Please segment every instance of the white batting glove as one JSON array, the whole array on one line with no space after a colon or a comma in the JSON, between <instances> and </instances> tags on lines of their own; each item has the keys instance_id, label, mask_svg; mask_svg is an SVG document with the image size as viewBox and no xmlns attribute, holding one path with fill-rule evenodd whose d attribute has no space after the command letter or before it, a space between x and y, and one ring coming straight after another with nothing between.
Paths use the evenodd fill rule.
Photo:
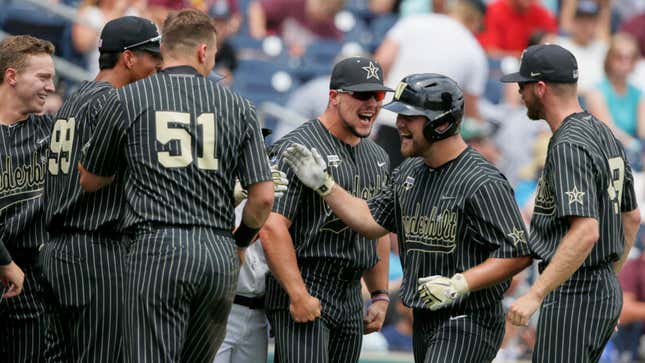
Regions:
<instances>
[{"instance_id":1,"label":"white batting glove","mask_svg":"<svg viewBox=\"0 0 645 363\"><path fill-rule=\"evenodd\" d=\"M274 184L274 198L281 198L288 189L288 181L286 177L286 174L278 169L277 165L271 165L272 180Z\"/></svg>"},{"instance_id":2,"label":"white batting glove","mask_svg":"<svg viewBox=\"0 0 645 363\"><path fill-rule=\"evenodd\" d=\"M421 298L429 309L433 311L438 310L451 305L457 300L469 293L469 288L466 280L462 274L456 274L451 278L437 275L421 278L418 281L419 286L418 291Z\"/></svg>"},{"instance_id":3,"label":"white batting glove","mask_svg":"<svg viewBox=\"0 0 645 363\"><path fill-rule=\"evenodd\" d=\"M293 170L302 183L308 187L315 190L322 196L328 195L331 191L334 184L333 178L327 172L327 167L325 162L322 157L315 148L310 149L300 144L294 143L285 150L282 155L287 163Z\"/></svg>"},{"instance_id":4,"label":"white batting glove","mask_svg":"<svg viewBox=\"0 0 645 363\"><path fill-rule=\"evenodd\" d=\"M247 190L244 189L238 179L236 179L234 187L233 195L234 201L234 205L237 206L245 199L247 198L248 194Z\"/></svg>"}]
</instances>

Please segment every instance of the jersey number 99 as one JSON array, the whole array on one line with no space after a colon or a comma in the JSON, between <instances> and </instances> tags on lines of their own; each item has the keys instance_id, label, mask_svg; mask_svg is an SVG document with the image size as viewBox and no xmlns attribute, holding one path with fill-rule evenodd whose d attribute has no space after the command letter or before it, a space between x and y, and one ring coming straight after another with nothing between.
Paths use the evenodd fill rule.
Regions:
<instances>
[{"instance_id":1,"label":"jersey number 99","mask_svg":"<svg viewBox=\"0 0 645 363\"><path fill-rule=\"evenodd\" d=\"M75 132L75 119L71 116L68 120L62 119L56 120L52 132L50 144L50 150L48 168L50 175L58 175L60 171L64 174L69 174L70 170L70 153L72 149Z\"/></svg>"}]
</instances>

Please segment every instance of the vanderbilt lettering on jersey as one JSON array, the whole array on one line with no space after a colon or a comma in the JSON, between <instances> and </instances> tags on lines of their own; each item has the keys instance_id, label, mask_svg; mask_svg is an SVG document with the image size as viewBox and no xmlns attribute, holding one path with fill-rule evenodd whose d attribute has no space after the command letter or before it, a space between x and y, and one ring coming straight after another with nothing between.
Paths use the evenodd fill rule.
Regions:
<instances>
[{"instance_id":1,"label":"vanderbilt lettering on jersey","mask_svg":"<svg viewBox=\"0 0 645 363\"><path fill-rule=\"evenodd\" d=\"M404 268L402 296L407 306L424 309L424 303L418 298L416 282L418 278L431 275L451 276L481 263L489 257L506 258L528 255L527 234L510 186L504 177L478 153L468 147L460 156L436 169L429 168L421 158L407 158L393 174L391 182L385 189L367 203L377 223L398 235L400 254ZM458 308L473 310L493 307L498 308L503 294L509 284L509 280L488 288L472 293L470 298L458 304Z\"/></svg>"},{"instance_id":2,"label":"vanderbilt lettering on jersey","mask_svg":"<svg viewBox=\"0 0 645 363\"><path fill-rule=\"evenodd\" d=\"M458 214L450 209L445 209L439 212L437 207L433 207L429 215L421 215L421 204L417 203L413 215L403 215L402 220L406 238L405 242L409 250L416 250L424 252L452 253L455 247L458 219Z\"/></svg>"},{"instance_id":3,"label":"vanderbilt lettering on jersey","mask_svg":"<svg viewBox=\"0 0 645 363\"><path fill-rule=\"evenodd\" d=\"M0 194L3 198L18 193L32 192L37 191L41 193L46 173L45 170L44 160L39 155L39 151L34 151L26 164L16 164L21 161L16 160L14 165L14 158L9 155L5 155L5 161L2 166L0 177Z\"/></svg>"}]
</instances>

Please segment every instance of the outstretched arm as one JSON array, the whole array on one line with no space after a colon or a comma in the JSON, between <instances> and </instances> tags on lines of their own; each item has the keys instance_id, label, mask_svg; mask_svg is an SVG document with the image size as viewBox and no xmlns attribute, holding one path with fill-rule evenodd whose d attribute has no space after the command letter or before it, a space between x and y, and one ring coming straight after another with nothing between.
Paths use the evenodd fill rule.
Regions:
<instances>
[{"instance_id":1,"label":"outstretched arm","mask_svg":"<svg viewBox=\"0 0 645 363\"><path fill-rule=\"evenodd\" d=\"M318 152L314 149L310 150L301 144L294 144L285 150L283 157L304 185L318 192L336 215L348 226L369 239L376 239L385 235L389 232L375 221L366 202L362 199L353 196L341 187L336 184L326 170L326 164Z\"/></svg>"}]
</instances>

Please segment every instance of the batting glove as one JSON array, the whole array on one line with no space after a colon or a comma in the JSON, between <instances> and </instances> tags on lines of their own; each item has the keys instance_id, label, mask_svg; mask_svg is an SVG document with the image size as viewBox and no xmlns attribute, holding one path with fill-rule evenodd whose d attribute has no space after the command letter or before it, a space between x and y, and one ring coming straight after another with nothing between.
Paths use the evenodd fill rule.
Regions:
<instances>
[{"instance_id":1,"label":"batting glove","mask_svg":"<svg viewBox=\"0 0 645 363\"><path fill-rule=\"evenodd\" d=\"M327 167L325 162L322 157L315 148L310 149L300 144L294 143L283 152L283 156L288 165L291 167L296 175L304 185L318 192L321 196L325 196L330 193L335 182L331 176L327 171Z\"/></svg>"},{"instance_id":2,"label":"batting glove","mask_svg":"<svg viewBox=\"0 0 645 363\"><path fill-rule=\"evenodd\" d=\"M433 311L438 310L451 305L457 300L469 293L469 288L466 280L462 274L456 274L451 278L437 275L428 277L420 278L418 281L419 285L418 289L419 295L429 309Z\"/></svg>"},{"instance_id":3,"label":"batting glove","mask_svg":"<svg viewBox=\"0 0 645 363\"><path fill-rule=\"evenodd\" d=\"M281 198L288 189L288 181L286 177L286 174L278 169L277 165L273 165L271 168L272 176L272 180L274 184L274 198Z\"/></svg>"},{"instance_id":4,"label":"batting glove","mask_svg":"<svg viewBox=\"0 0 645 363\"><path fill-rule=\"evenodd\" d=\"M247 198L248 194L247 190L244 189L238 179L236 179L234 187L233 195L234 201L234 205L237 206L245 199Z\"/></svg>"}]
</instances>

